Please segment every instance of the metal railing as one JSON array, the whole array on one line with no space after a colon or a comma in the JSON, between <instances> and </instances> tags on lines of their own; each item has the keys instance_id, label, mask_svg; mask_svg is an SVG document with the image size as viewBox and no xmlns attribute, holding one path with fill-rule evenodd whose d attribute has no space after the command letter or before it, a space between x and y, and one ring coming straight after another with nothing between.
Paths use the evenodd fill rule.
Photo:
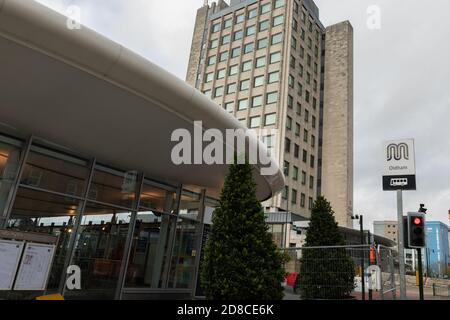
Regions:
<instances>
[{"instance_id":1,"label":"metal railing","mask_svg":"<svg viewBox=\"0 0 450 320\"><path fill-rule=\"evenodd\" d=\"M450 297L450 285L447 285L434 283L432 285L432 289L433 297Z\"/></svg>"},{"instance_id":2,"label":"metal railing","mask_svg":"<svg viewBox=\"0 0 450 320\"><path fill-rule=\"evenodd\" d=\"M285 269L288 274L297 274L297 280L292 284L294 293L300 295L300 299L363 299L363 295L367 299L396 299L396 285L395 276L398 272L395 260L396 254L391 248L380 246L376 247L368 245L351 245L347 246L334 246L289 248L281 249L288 254L290 259L285 265ZM364 281L360 280L364 269Z\"/></svg>"}]
</instances>

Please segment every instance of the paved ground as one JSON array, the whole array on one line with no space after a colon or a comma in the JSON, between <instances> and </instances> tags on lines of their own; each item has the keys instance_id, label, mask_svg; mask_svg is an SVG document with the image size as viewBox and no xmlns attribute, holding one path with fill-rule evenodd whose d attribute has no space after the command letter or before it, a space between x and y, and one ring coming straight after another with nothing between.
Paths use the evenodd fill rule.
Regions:
<instances>
[{"instance_id":1,"label":"paved ground","mask_svg":"<svg viewBox=\"0 0 450 320\"><path fill-rule=\"evenodd\" d=\"M414 286L408 286L407 289L407 300L419 300L419 291L418 287ZM283 300L300 300L300 296L294 293L292 287L288 286L284 286L285 290L284 291L285 295ZM431 288L425 288L424 292L424 296L425 300L450 300L450 297L447 296L443 297L433 297L432 290ZM372 292L372 300L382 300L380 292ZM352 295L358 300L362 300L362 294L359 292L354 292ZM384 300L393 300L392 292L384 295ZM396 298L399 299L400 293L397 288L396 294ZM367 291L366 293L366 300L369 299Z\"/></svg>"},{"instance_id":2,"label":"paved ground","mask_svg":"<svg viewBox=\"0 0 450 320\"><path fill-rule=\"evenodd\" d=\"M284 295L285 293L283 300L300 300L300 299L299 295L295 294L294 295L293 288L289 286L284 286Z\"/></svg>"}]
</instances>

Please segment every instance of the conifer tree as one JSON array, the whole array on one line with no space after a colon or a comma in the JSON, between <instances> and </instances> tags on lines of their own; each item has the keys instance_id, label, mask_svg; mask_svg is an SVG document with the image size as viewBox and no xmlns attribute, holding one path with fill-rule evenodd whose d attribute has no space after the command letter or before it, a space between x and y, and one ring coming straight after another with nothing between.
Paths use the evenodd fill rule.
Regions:
<instances>
[{"instance_id":1,"label":"conifer tree","mask_svg":"<svg viewBox=\"0 0 450 320\"><path fill-rule=\"evenodd\" d=\"M275 300L282 299L283 293L282 283L285 275L283 268L284 257L278 250L268 229L262 207L256 196L256 185L253 180L252 173L252 166L248 164L231 164L222 190L219 207L215 210L211 232L205 250L205 257L200 270L202 286L208 299L221 300Z\"/></svg>"},{"instance_id":2,"label":"conifer tree","mask_svg":"<svg viewBox=\"0 0 450 320\"><path fill-rule=\"evenodd\" d=\"M300 261L300 272L297 278L296 288L300 289L300 294L303 299L343 299L348 298L354 288L355 267L352 259L345 248L330 248L308 249L308 247L333 246L340 246L345 245L345 241L339 230L334 217L334 213L329 202L322 196L316 200L312 209L312 213L310 223L307 231L305 247L302 251L302 257Z\"/></svg>"}]
</instances>

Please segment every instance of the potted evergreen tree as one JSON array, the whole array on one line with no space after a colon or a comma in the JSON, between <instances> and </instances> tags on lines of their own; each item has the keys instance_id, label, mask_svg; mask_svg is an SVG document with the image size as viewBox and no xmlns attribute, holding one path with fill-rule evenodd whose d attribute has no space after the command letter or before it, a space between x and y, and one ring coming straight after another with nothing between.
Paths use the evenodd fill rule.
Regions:
<instances>
[{"instance_id":1,"label":"potted evergreen tree","mask_svg":"<svg viewBox=\"0 0 450 320\"><path fill-rule=\"evenodd\" d=\"M278 300L283 298L283 288L281 284L284 279L285 273L283 267L284 257L277 248L268 229L262 207L256 196L256 186L253 180L252 171L252 166L248 164L231 164L222 190L219 207L215 210L211 232L205 250L205 256L201 268L201 282L207 298L217 300Z\"/></svg>"},{"instance_id":2,"label":"potted evergreen tree","mask_svg":"<svg viewBox=\"0 0 450 320\"><path fill-rule=\"evenodd\" d=\"M355 277L355 266L353 260L345 248L317 248L315 247L337 246L341 246L345 245L345 241L338 228L331 205L324 197L320 196L314 203L312 210L311 218L305 241L305 247L302 251L302 256L300 260L300 272L297 278L295 286L295 291L300 293L301 299L349 299L352 292L355 287L354 279Z\"/></svg>"}]
</instances>

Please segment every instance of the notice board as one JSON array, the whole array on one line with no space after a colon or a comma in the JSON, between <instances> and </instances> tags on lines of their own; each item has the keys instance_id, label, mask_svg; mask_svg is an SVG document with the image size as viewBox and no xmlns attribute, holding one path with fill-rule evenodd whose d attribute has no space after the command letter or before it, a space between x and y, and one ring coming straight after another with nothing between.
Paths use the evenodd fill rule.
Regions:
<instances>
[{"instance_id":1,"label":"notice board","mask_svg":"<svg viewBox=\"0 0 450 320\"><path fill-rule=\"evenodd\" d=\"M14 290L19 290L42 291L46 289L46 287L48 276L52 263L55 250L55 245L31 243L27 243L23 254L14 288Z\"/></svg>"},{"instance_id":2,"label":"notice board","mask_svg":"<svg viewBox=\"0 0 450 320\"><path fill-rule=\"evenodd\" d=\"M24 242L5 240L0 240L0 290L11 290L13 285L19 262L21 255L23 250Z\"/></svg>"}]
</instances>

